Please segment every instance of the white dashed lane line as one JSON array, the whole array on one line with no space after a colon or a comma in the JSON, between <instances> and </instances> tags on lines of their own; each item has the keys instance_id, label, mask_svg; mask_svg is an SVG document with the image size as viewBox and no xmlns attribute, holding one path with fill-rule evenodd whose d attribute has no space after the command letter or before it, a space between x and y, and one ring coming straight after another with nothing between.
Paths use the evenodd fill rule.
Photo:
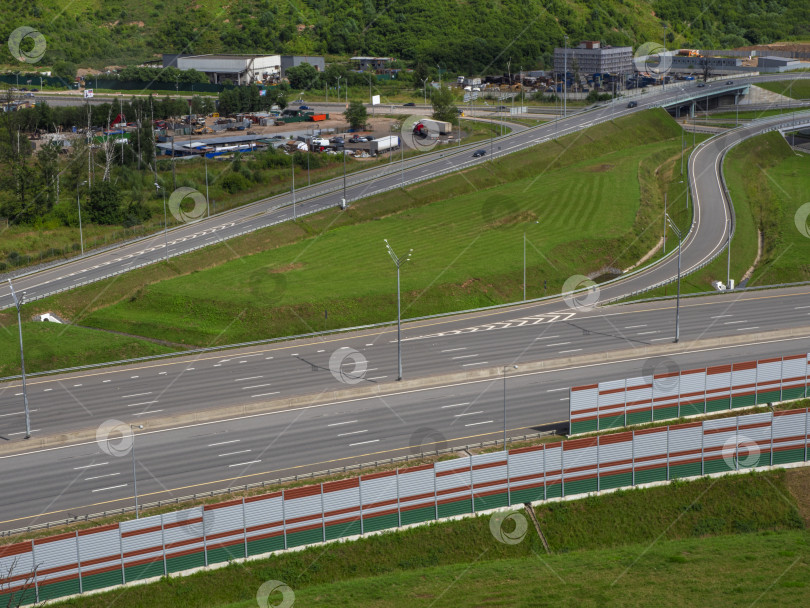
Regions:
<instances>
[{"instance_id":1,"label":"white dashed lane line","mask_svg":"<svg viewBox=\"0 0 810 608\"><path fill-rule=\"evenodd\" d=\"M127 395L121 397L122 399L131 398L149 395L153 393L151 391L149 392L139 393L135 394Z\"/></svg>"},{"instance_id":2,"label":"white dashed lane line","mask_svg":"<svg viewBox=\"0 0 810 608\"><path fill-rule=\"evenodd\" d=\"M240 466L244 466L261 462L261 460L255 460L251 461L240 463L233 464L229 465L229 468Z\"/></svg>"},{"instance_id":3,"label":"white dashed lane line","mask_svg":"<svg viewBox=\"0 0 810 608\"><path fill-rule=\"evenodd\" d=\"M584 350L580 348L578 349L573 349L561 351L557 351L561 354L569 353L574 352L578 352L582 350Z\"/></svg>"},{"instance_id":4,"label":"white dashed lane line","mask_svg":"<svg viewBox=\"0 0 810 608\"><path fill-rule=\"evenodd\" d=\"M225 457L240 454L247 453L252 451L252 449L248 449L244 450L221 454L218 455L218 457Z\"/></svg>"},{"instance_id":5,"label":"white dashed lane line","mask_svg":"<svg viewBox=\"0 0 810 608\"><path fill-rule=\"evenodd\" d=\"M346 421L328 424L327 427L338 426L342 425L355 423L359 421L355 420L352 420L350 421Z\"/></svg>"},{"instance_id":6,"label":"white dashed lane line","mask_svg":"<svg viewBox=\"0 0 810 608\"><path fill-rule=\"evenodd\" d=\"M352 447L362 445L379 442L379 439L374 439L376 440L371 440L357 443L349 444L349 447Z\"/></svg>"},{"instance_id":7,"label":"white dashed lane line","mask_svg":"<svg viewBox=\"0 0 810 608\"><path fill-rule=\"evenodd\" d=\"M164 411L161 409L159 410L155 410L142 412L138 413L134 413L133 416L138 416L151 414L158 413Z\"/></svg>"},{"instance_id":8,"label":"white dashed lane line","mask_svg":"<svg viewBox=\"0 0 810 608\"><path fill-rule=\"evenodd\" d=\"M109 462L103 462L101 463L97 463L75 467L74 466L73 470L80 470L84 469L97 467L102 466L109 464Z\"/></svg>"},{"instance_id":9,"label":"white dashed lane line","mask_svg":"<svg viewBox=\"0 0 810 608\"><path fill-rule=\"evenodd\" d=\"M483 411L477 411L475 412L470 412L458 414L454 415L454 417L459 417L475 415L483 413Z\"/></svg>"},{"instance_id":10,"label":"white dashed lane line","mask_svg":"<svg viewBox=\"0 0 810 608\"><path fill-rule=\"evenodd\" d=\"M279 394L279 390L275 392L265 393L263 394L251 395L251 398L254 398Z\"/></svg>"},{"instance_id":11,"label":"white dashed lane line","mask_svg":"<svg viewBox=\"0 0 810 608\"><path fill-rule=\"evenodd\" d=\"M126 407L131 407L145 405L153 404L158 402L158 400L152 400L154 401L140 402L126 405L128 406Z\"/></svg>"},{"instance_id":12,"label":"white dashed lane line","mask_svg":"<svg viewBox=\"0 0 810 608\"><path fill-rule=\"evenodd\" d=\"M484 365L489 363L486 361L480 361L482 362L478 362L472 363L462 364L462 366Z\"/></svg>"},{"instance_id":13,"label":"white dashed lane line","mask_svg":"<svg viewBox=\"0 0 810 608\"><path fill-rule=\"evenodd\" d=\"M454 352L464 350L466 350L466 347L459 347L461 348L456 348L448 349L440 351L442 353Z\"/></svg>"},{"instance_id":14,"label":"white dashed lane line","mask_svg":"<svg viewBox=\"0 0 810 608\"><path fill-rule=\"evenodd\" d=\"M472 354L468 355L464 355L453 357L452 356L451 360L464 359L469 358L476 357L479 355L477 354Z\"/></svg>"},{"instance_id":15,"label":"white dashed lane line","mask_svg":"<svg viewBox=\"0 0 810 608\"><path fill-rule=\"evenodd\" d=\"M492 420L488 420L490 421L485 421L473 423L466 424L463 426L467 427L479 425L484 424L492 423L494 421Z\"/></svg>"},{"instance_id":16,"label":"white dashed lane line","mask_svg":"<svg viewBox=\"0 0 810 608\"><path fill-rule=\"evenodd\" d=\"M124 484L108 487L103 488L95 489L91 491L92 493L110 490L120 488L126 487L128 484L124 483L126 484Z\"/></svg>"},{"instance_id":17,"label":"white dashed lane line","mask_svg":"<svg viewBox=\"0 0 810 608\"><path fill-rule=\"evenodd\" d=\"M549 347L553 347L565 345L569 345L571 343L569 342L564 342L562 343L557 343L546 345Z\"/></svg>"},{"instance_id":18,"label":"white dashed lane line","mask_svg":"<svg viewBox=\"0 0 810 608\"><path fill-rule=\"evenodd\" d=\"M235 443L242 441L239 439L236 439L232 440L226 441L210 444L206 447L213 447L218 446Z\"/></svg>"},{"instance_id":19,"label":"white dashed lane line","mask_svg":"<svg viewBox=\"0 0 810 608\"><path fill-rule=\"evenodd\" d=\"M237 382L246 381L251 380L264 378L262 377L264 376L260 375L258 376L249 377L243 378L235 379L232 381Z\"/></svg>"},{"instance_id":20,"label":"white dashed lane line","mask_svg":"<svg viewBox=\"0 0 810 608\"><path fill-rule=\"evenodd\" d=\"M246 390L270 386L273 384L271 383L268 383L264 384L256 385L241 387L241 390Z\"/></svg>"},{"instance_id":21,"label":"white dashed lane line","mask_svg":"<svg viewBox=\"0 0 810 608\"><path fill-rule=\"evenodd\" d=\"M120 475L120 473L109 473L111 474L99 475L101 476L88 477L84 479L84 481L88 481L100 479Z\"/></svg>"},{"instance_id":22,"label":"white dashed lane line","mask_svg":"<svg viewBox=\"0 0 810 608\"><path fill-rule=\"evenodd\" d=\"M361 430L339 434L336 436L341 437L348 436L352 435L365 433L368 432L368 429L364 429L366 430Z\"/></svg>"}]
</instances>

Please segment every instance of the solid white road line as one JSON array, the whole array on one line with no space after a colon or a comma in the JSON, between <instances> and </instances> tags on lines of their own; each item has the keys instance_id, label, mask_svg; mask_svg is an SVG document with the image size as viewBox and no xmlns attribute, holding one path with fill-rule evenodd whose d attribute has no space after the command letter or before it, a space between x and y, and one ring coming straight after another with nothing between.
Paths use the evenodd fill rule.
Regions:
<instances>
[{"instance_id":1,"label":"solid white road line","mask_svg":"<svg viewBox=\"0 0 810 608\"><path fill-rule=\"evenodd\" d=\"M229 444L242 441L239 439L236 439L232 440L226 441L210 444L206 447L212 447Z\"/></svg>"}]
</instances>

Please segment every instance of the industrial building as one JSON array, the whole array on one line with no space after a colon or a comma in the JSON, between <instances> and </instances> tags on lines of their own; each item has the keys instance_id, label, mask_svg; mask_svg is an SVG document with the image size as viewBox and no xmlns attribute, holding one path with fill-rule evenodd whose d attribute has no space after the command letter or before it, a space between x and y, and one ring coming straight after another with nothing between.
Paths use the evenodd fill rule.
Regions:
<instances>
[{"instance_id":1,"label":"industrial building","mask_svg":"<svg viewBox=\"0 0 810 608\"><path fill-rule=\"evenodd\" d=\"M581 75L606 74L630 74L634 72L632 47L622 47L602 46L599 41L583 41L577 47L569 48L554 48L554 72L561 74L567 69L568 73L576 71Z\"/></svg>"},{"instance_id":2,"label":"industrial building","mask_svg":"<svg viewBox=\"0 0 810 608\"><path fill-rule=\"evenodd\" d=\"M757 58L758 62L757 67L760 72L781 72L810 67L808 63L799 61L791 58L774 56L763 56Z\"/></svg>"},{"instance_id":3,"label":"industrial building","mask_svg":"<svg viewBox=\"0 0 810 608\"><path fill-rule=\"evenodd\" d=\"M375 71L382 70L389 68L394 59L390 57L375 57L357 56L351 58L351 61L357 65L357 69L363 71L367 69L370 69Z\"/></svg>"},{"instance_id":4,"label":"industrial building","mask_svg":"<svg viewBox=\"0 0 810 608\"><path fill-rule=\"evenodd\" d=\"M260 82L274 81L284 77L287 68L306 63L312 64L318 71L323 71L325 67L324 58L317 56L259 55L238 55L216 54L193 55L163 54L163 67L175 67L182 70L192 69L205 73L213 84L219 84L226 80L230 80L233 84L242 85Z\"/></svg>"}]
</instances>

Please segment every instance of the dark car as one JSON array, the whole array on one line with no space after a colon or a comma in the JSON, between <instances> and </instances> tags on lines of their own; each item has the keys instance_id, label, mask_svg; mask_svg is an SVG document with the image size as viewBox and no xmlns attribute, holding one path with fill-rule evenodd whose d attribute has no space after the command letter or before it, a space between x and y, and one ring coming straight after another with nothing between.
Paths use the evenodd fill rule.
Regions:
<instances>
[{"instance_id":1,"label":"dark car","mask_svg":"<svg viewBox=\"0 0 810 608\"><path fill-rule=\"evenodd\" d=\"M703 82L700 82L696 85L699 87L704 87L707 85Z\"/></svg>"},{"instance_id":2,"label":"dark car","mask_svg":"<svg viewBox=\"0 0 810 608\"><path fill-rule=\"evenodd\" d=\"M734 82L730 80L731 81L727 81L726 84L729 85L735 84L734 83Z\"/></svg>"},{"instance_id":3,"label":"dark car","mask_svg":"<svg viewBox=\"0 0 810 608\"><path fill-rule=\"evenodd\" d=\"M364 136L364 137L366 141L370 141L374 140L374 136L370 135L366 135L368 136Z\"/></svg>"},{"instance_id":4,"label":"dark car","mask_svg":"<svg viewBox=\"0 0 810 608\"><path fill-rule=\"evenodd\" d=\"M272 136L271 139L278 140L283 140L288 138L282 135L274 135L276 136Z\"/></svg>"},{"instance_id":5,"label":"dark car","mask_svg":"<svg viewBox=\"0 0 810 608\"><path fill-rule=\"evenodd\" d=\"M501 105L498 106L494 109L499 112L507 111L508 110L507 106Z\"/></svg>"},{"instance_id":6,"label":"dark car","mask_svg":"<svg viewBox=\"0 0 810 608\"><path fill-rule=\"evenodd\" d=\"M416 105L414 102L408 102L404 104L402 104L406 107L412 107Z\"/></svg>"},{"instance_id":7,"label":"dark car","mask_svg":"<svg viewBox=\"0 0 810 608\"><path fill-rule=\"evenodd\" d=\"M475 151L472 156L475 157L475 158L484 156L486 154L486 150L482 149Z\"/></svg>"},{"instance_id":8,"label":"dark car","mask_svg":"<svg viewBox=\"0 0 810 608\"><path fill-rule=\"evenodd\" d=\"M309 106L305 105L301 105L300 107L299 105L299 110L309 110L310 108Z\"/></svg>"},{"instance_id":9,"label":"dark car","mask_svg":"<svg viewBox=\"0 0 810 608\"><path fill-rule=\"evenodd\" d=\"M636 105L638 105L636 101L631 101L627 104L627 108L633 108L638 106Z\"/></svg>"}]
</instances>

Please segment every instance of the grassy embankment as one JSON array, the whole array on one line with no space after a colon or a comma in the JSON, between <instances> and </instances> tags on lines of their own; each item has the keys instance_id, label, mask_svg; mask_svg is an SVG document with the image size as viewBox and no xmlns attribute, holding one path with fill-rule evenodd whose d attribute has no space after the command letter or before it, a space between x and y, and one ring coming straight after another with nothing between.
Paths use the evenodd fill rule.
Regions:
<instances>
[{"instance_id":1,"label":"grassy embankment","mask_svg":"<svg viewBox=\"0 0 810 608\"><path fill-rule=\"evenodd\" d=\"M396 249L414 248L414 259L402 271L404 318L517 300L522 294L522 239L525 230L528 243L528 296L543 296L543 282L548 280L548 294L559 290L569 275L590 273L606 265L626 266L643 256L657 241L662 203L661 186L666 178L657 170L680 154L679 128L664 112L654 111L639 117L618 120L452 175L355 203L347 213L331 210L271 228L144 269L26 306L26 316L42 310L53 310L80 324L191 345L221 344L392 319L396 286L382 240L387 237ZM0 369L13 374L17 366L11 330L0 338L8 343ZM43 369L35 350L26 354L32 368ZM61 340L54 340L49 346L59 352Z\"/></svg>"},{"instance_id":2,"label":"grassy embankment","mask_svg":"<svg viewBox=\"0 0 810 608\"><path fill-rule=\"evenodd\" d=\"M621 491L599 497L536 506L535 512L554 555L547 556L530 521L526 536L513 546L496 541L490 530L490 516L479 516L290 553L195 575L73 600L67 604L87 608L107 606L114 597L116 608L135 606L244 607L255 605L257 590L267 580L281 580L293 589L299 604L333 606L417 606L536 605L547 602L581 605L629 604L662 605L750 604L767 591L767 601L799 606L810 582L807 571L810 549L805 530L809 471L800 469L674 483L661 487ZM504 523L505 532L514 524ZM278 603L281 594L270 598Z\"/></svg>"},{"instance_id":3,"label":"grassy embankment","mask_svg":"<svg viewBox=\"0 0 810 608\"><path fill-rule=\"evenodd\" d=\"M810 99L810 80L804 79L767 82L758 83L757 86L776 93L790 97L794 99L800 99L805 100Z\"/></svg>"},{"instance_id":4,"label":"grassy embankment","mask_svg":"<svg viewBox=\"0 0 810 608\"><path fill-rule=\"evenodd\" d=\"M725 178L734 203L736 224L731 253L731 277L738 283L757 258L757 231L762 230L764 237L763 255L748 284L754 286L810 280L810 265L806 262L810 251L810 239L799 232L794 219L798 208L810 201L810 157L794 153L779 133L770 133L752 138L733 148L727 155L725 162ZM726 283L727 254L723 254L706 268L682 279L682 293L698 293L712 290L711 282L716 279ZM674 293L674 286L645 293L642 297L652 297Z\"/></svg>"}]
</instances>

